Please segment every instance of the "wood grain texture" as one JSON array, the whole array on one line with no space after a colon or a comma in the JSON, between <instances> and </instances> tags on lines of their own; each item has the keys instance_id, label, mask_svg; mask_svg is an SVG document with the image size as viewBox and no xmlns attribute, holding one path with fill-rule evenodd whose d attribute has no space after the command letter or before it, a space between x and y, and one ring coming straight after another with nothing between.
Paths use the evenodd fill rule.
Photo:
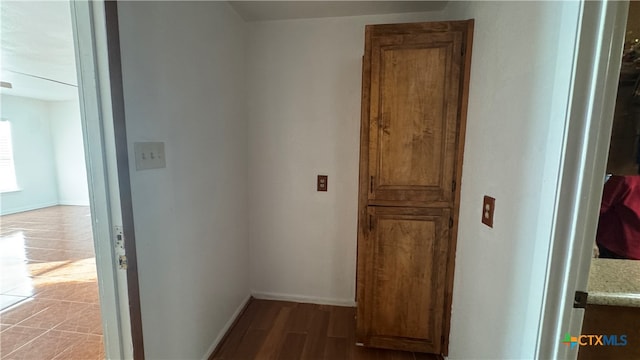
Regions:
<instances>
[{"instance_id":1,"label":"wood grain texture","mask_svg":"<svg viewBox=\"0 0 640 360\"><path fill-rule=\"evenodd\" d=\"M418 201L426 202L441 201L449 203L453 196L451 189L454 178L454 166L457 125L459 88L462 36L458 33L444 33L428 34L419 33L415 34L377 36L372 39L370 58L371 66L371 77L369 111L369 200Z\"/></svg>"},{"instance_id":2,"label":"wood grain texture","mask_svg":"<svg viewBox=\"0 0 640 360\"><path fill-rule=\"evenodd\" d=\"M356 339L368 346L447 354L457 225L467 107L473 20L447 22L377 25L366 26L363 64L360 163L356 297L358 302Z\"/></svg>"},{"instance_id":3,"label":"wood grain texture","mask_svg":"<svg viewBox=\"0 0 640 360\"><path fill-rule=\"evenodd\" d=\"M440 239L448 239L449 223L449 209L444 209L389 207L369 207L372 224L366 250L373 253L373 259L365 271L369 286L365 290L365 330L369 335L368 342L373 346L438 353L440 349L441 339L441 327L444 298L448 244Z\"/></svg>"},{"instance_id":4,"label":"wood grain texture","mask_svg":"<svg viewBox=\"0 0 640 360\"><path fill-rule=\"evenodd\" d=\"M280 306L277 312L278 314L267 335L255 359L275 359L283 347L286 337L281 336L286 327L291 309L290 307Z\"/></svg>"},{"instance_id":5,"label":"wood grain texture","mask_svg":"<svg viewBox=\"0 0 640 360\"><path fill-rule=\"evenodd\" d=\"M251 299L245 311L241 314L216 350L209 359L232 359L236 360L251 359L352 359L356 360L373 359L401 359L414 360L419 359L434 360L443 358L430 354L415 354L411 352L366 348L355 345L355 308Z\"/></svg>"},{"instance_id":6,"label":"wood grain texture","mask_svg":"<svg viewBox=\"0 0 640 360\"><path fill-rule=\"evenodd\" d=\"M604 306L602 305L587 305L585 312L581 334L588 335L626 335L627 343L625 346L580 346L578 353L578 360L607 359L640 359L640 316L640 308L634 307ZM575 336L578 334L571 334Z\"/></svg>"},{"instance_id":7,"label":"wood grain texture","mask_svg":"<svg viewBox=\"0 0 640 360\"><path fill-rule=\"evenodd\" d=\"M454 278L455 262L455 255L457 243L458 215L460 204L460 192L462 181L462 173L464 154L469 92L469 87L473 42L474 20L470 19L461 23L460 27L465 27L462 32L465 52L462 67L462 75L460 81L460 93L459 118L457 136L457 150L455 164L455 181L458 185L454 192L454 196L452 217L453 221L450 233L449 249L448 253L451 257L448 262L447 269L445 291L445 310L443 314L443 328L444 340L442 354L447 356L448 352L452 299Z\"/></svg>"}]
</instances>

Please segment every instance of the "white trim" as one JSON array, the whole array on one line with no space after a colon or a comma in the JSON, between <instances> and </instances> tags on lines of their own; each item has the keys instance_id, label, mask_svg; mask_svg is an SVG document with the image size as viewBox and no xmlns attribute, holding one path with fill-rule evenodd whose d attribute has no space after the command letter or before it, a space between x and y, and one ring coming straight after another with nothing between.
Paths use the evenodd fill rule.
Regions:
<instances>
[{"instance_id":1,"label":"white trim","mask_svg":"<svg viewBox=\"0 0 640 360\"><path fill-rule=\"evenodd\" d=\"M92 224L100 300L100 306L106 359L133 359L133 352L126 285L126 281L122 275L125 271L116 269L116 256L113 244L113 226L122 224L119 208L119 191L111 179L117 174L110 165L115 157L115 139L113 135L110 107L102 105L110 100L109 82L106 55L106 31L103 0L94 1L70 1L71 13L79 90L79 98L90 204L92 216Z\"/></svg>"},{"instance_id":2,"label":"white trim","mask_svg":"<svg viewBox=\"0 0 640 360\"><path fill-rule=\"evenodd\" d=\"M8 193L19 192L23 190L22 188L18 187L14 188L9 188L1 190L0 189L0 194L4 194Z\"/></svg>"},{"instance_id":3,"label":"white trim","mask_svg":"<svg viewBox=\"0 0 640 360\"><path fill-rule=\"evenodd\" d=\"M575 336L580 333L584 311L580 309L573 309L573 295L576 290L586 290L593 243L595 236L604 175L606 165L625 30L628 1L587 1L583 0L574 65L573 82L571 86L569 108L567 113L562 157L554 215L553 232L545 283L545 287L536 352L536 358L575 359L577 355L577 347L572 350L560 343L562 335L568 332Z\"/></svg>"},{"instance_id":4,"label":"white trim","mask_svg":"<svg viewBox=\"0 0 640 360\"><path fill-rule=\"evenodd\" d=\"M353 307L356 306L356 302L351 299L328 298L300 295L266 292L252 291L252 296L258 299L289 301L296 302L318 304L326 305L343 306Z\"/></svg>"},{"instance_id":5,"label":"white trim","mask_svg":"<svg viewBox=\"0 0 640 360\"><path fill-rule=\"evenodd\" d=\"M64 201L60 201L59 200L58 205L69 206L90 206L90 204L88 201L82 200L66 200Z\"/></svg>"},{"instance_id":6,"label":"white trim","mask_svg":"<svg viewBox=\"0 0 640 360\"><path fill-rule=\"evenodd\" d=\"M29 211L36 210L49 207L57 206L59 202L55 201L57 202L50 202L31 205L24 206L16 208L8 209L8 210L3 208L1 212L0 213L2 216L14 214Z\"/></svg>"},{"instance_id":7,"label":"white trim","mask_svg":"<svg viewBox=\"0 0 640 360\"><path fill-rule=\"evenodd\" d=\"M216 348L230 329L234 323L241 314L243 310L251 299L252 297L250 293L246 297L236 309L231 317L225 325L220 331L218 335L214 341L205 354L204 360L208 359L212 355Z\"/></svg>"}]
</instances>

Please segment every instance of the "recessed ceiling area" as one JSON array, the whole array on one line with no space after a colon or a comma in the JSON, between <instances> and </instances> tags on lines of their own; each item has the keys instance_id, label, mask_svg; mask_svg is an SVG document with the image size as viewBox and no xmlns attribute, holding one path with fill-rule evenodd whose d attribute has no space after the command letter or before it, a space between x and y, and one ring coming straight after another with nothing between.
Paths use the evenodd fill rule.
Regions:
<instances>
[{"instance_id":1,"label":"recessed ceiling area","mask_svg":"<svg viewBox=\"0 0 640 360\"><path fill-rule=\"evenodd\" d=\"M399 13L437 11L444 9L448 1L230 1L231 5L240 16L246 21L262 21L307 18L333 17Z\"/></svg>"}]
</instances>

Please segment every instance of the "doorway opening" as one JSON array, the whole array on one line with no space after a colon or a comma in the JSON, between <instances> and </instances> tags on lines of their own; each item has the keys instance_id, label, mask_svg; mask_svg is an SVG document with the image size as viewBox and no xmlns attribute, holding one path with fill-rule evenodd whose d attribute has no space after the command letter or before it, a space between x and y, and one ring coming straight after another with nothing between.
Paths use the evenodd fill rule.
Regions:
<instances>
[{"instance_id":1,"label":"doorway opening","mask_svg":"<svg viewBox=\"0 0 640 360\"><path fill-rule=\"evenodd\" d=\"M2 2L2 73L3 119L8 108L5 98L27 99L39 96L63 96L65 91L75 94L73 100L63 99L37 100L64 102L68 110L74 108L74 129L56 130L54 118L47 118L48 114L35 117L38 121L35 127L43 137L60 138L47 140L52 150L41 149L43 143L34 138L34 128L27 132L30 138L19 141L26 149L11 146L11 153L1 159L9 159L15 167L14 189L3 194L0 208L8 216L2 218L1 235L8 234L13 252L1 252L16 255L12 260L15 268L2 274L24 275L32 282L25 286L33 291L12 295L16 301L0 312L2 327L2 357L9 356L60 358L133 358L133 348L129 312L128 273L125 267L118 267L116 260L124 251L124 235L117 236L122 223L117 165L115 159L115 137L111 125L105 11L104 2ZM9 194L27 194L27 179L53 182L52 197L45 202L10 208ZM25 153L54 169L52 175L26 176L21 167ZM87 201L71 205L65 200L67 191L83 189ZM23 126L15 120L26 118L20 109L15 116L7 114L8 125ZM79 309L78 304L91 304L91 311ZM61 322L58 316L67 314L68 318ZM61 281L45 281L40 278L54 278ZM61 243L56 249L51 240ZM141 324L137 321L136 328L140 333ZM70 258L53 258L65 254ZM83 158L71 162L73 156ZM59 283L70 289L61 289ZM72 116L63 113L65 119ZM23 210L43 209L29 212Z\"/></svg>"},{"instance_id":2,"label":"doorway opening","mask_svg":"<svg viewBox=\"0 0 640 360\"><path fill-rule=\"evenodd\" d=\"M2 278L0 285L0 322L2 326L2 357L44 358L101 358L105 356L88 187L71 18L69 4L65 2L2 2L2 9L2 132L2 193L0 197L0 271Z\"/></svg>"},{"instance_id":3,"label":"doorway opening","mask_svg":"<svg viewBox=\"0 0 640 360\"><path fill-rule=\"evenodd\" d=\"M588 294L581 334L604 334L610 343L618 346L579 346L578 359L609 358L640 358L640 348L627 343L640 335L637 325L640 320L640 280L636 274L640 269L640 189L634 185L640 182L640 15L640 2L630 1L626 24L619 18L620 26L626 26L623 55L619 77L606 170L603 180L603 190L598 219L598 226L589 273Z\"/></svg>"}]
</instances>

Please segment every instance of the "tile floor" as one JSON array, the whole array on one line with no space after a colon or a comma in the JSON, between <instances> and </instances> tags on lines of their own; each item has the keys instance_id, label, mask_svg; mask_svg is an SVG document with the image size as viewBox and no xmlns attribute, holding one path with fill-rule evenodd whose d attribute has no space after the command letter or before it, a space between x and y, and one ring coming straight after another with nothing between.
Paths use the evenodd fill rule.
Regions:
<instances>
[{"instance_id":1,"label":"tile floor","mask_svg":"<svg viewBox=\"0 0 640 360\"><path fill-rule=\"evenodd\" d=\"M0 217L0 359L105 359L104 351L90 214L89 207L73 206L56 206Z\"/></svg>"}]
</instances>

